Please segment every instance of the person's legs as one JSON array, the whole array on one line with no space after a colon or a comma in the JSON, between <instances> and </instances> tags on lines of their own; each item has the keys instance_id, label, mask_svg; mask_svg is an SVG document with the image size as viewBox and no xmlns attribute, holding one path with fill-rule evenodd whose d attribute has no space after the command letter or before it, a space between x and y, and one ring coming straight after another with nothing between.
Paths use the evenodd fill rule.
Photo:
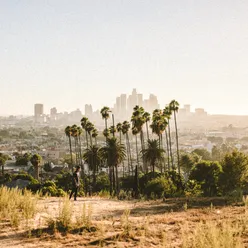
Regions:
<instances>
[{"instance_id":1,"label":"person's legs","mask_svg":"<svg viewBox=\"0 0 248 248\"><path fill-rule=\"evenodd\" d=\"M71 199L71 198L73 194L74 192L75 194L75 188L72 188L69 199Z\"/></svg>"},{"instance_id":2,"label":"person's legs","mask_svg":"<svg viewBox=\"0 0 248 248\"><path fill-rule=\"evenodd\" d=\"M78 187L76 187L74 193L74 200L76 200L78 191Z\"/></svg>"}]
</instances>

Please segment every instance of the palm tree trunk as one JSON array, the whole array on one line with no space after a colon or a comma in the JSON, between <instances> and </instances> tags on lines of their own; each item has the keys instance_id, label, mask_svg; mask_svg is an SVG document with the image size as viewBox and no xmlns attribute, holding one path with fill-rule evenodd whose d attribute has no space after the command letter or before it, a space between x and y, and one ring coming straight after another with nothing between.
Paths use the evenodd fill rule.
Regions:
<instances>
[{"instance_id":1,"label":"palm tree trunk","mask_svg":"<svg viewBox=\"0 0 248 248\"><path fill-rule=\"evenodd\" d=\"M177 124L176 115L176 111L174 111L174 119L175 123L176 137L176 142L177 152L177 156L178 170L179 175L180 173L180 164L179 155L179 151L178 136Z\"/></svg>"},{"instance_id":2,"label":"palm tree trunk","mask_svg":"<svg viewBox=\"0 0 248 248\"><path fill-rule=\"evenodd\" d=\"M140 133L141 146L141 150L144 150L145 149L144 142L144 135L142 129ZM148 171L145 160L146 159L142 158L143 162L143 166L142 169L143 167L143 172L147 173Z\"/></svg>"},{"instance_id":3,"label":"palm tree trunk","mask_svg":"<svg viewBox=\"0 0 248 248\"><path fill-rule=\"evenodd\" d=\"M114 116L114 114L112 114L112 115L113 128L115 127ZM115 133L113 129L113 138L114 136L115 138Z\"/></svg>"},{"instance_id":4,"label":"palm tree trunk","mask_svg":"<svg viewBox=\"0 0 248 248\"><path fill-rule=\"evenodd\" d=\"M169 144L167 130L165 129L166 144L167 155L168 163L168 170L170 170L170 159Z\"/></svg>"},{"instance_id":5,"label":"palm tree trunk","mask_svg":"<svg viewBox=\"0 0 248 248\"><path fill-rule=\"evenodd\" d=\"M73 162L72 153L72 149L71 138L69 135L69 145L70 149L71 163L70 168L72 171L73 173Z\"/></svg>"},{"instance_id":6,"label":"palm tree trunk","mask_svg":"<svg viewBox=\"0 0 248 248\"><path fill-rule=\"evenodd\" d=\"M118 173L118 167L116 164L115 168L115 172L116 184L116 189L115 189L117 197L119 194L119 186Z\"/></svg>"},{"instance_id":7,"label":"palm tree trunk","mask_svg":"<svg viewBox=\"0 0 248 248\"><path fill-rule=\"evenodd\" d=\"M78 138L79 144L79 150L80 164L82 172L82 178L84 175L84 167L82 161L82 156L81 143L81 139L79 134Z\"/></svg>"},{"instance_id":8,"label":"palm tree trunk","mask_svg":"<svg viewBox=\"0 0 248 248\"><path fill-rule=\"evenodd\" d=\"M147 140L149 140L149 135L148 122L146 120L146 124L147 136Z\"/></svg>"},{"instance_id":9,"label":"palm tree trunk","mask_svg":"<svg viewBox=\"0 0 248 248\"><path fill-rule=\"evenodd\" d=\"M135 170L135 196L137 199L139 192L139 180L138 176L139 172L139 159L138 150L138 146L137 135L135 135L136 141L136 150L137 158L137 162Z\"/></svg>"},{"instance_id":10,"label":"palm tree trunk","mask_svg":"<svg viewBox=\"0 0 248 248\"><path fill-rule=\"evenodd\" d=\"M88 133L85 129L86 141L86 146L88 150Z\"/></svg>"},{"instance_id":11,"label":"palm tree trunk","mask_svg":"<svg viewBox=\"0 0 248 248\"><path fill-rule=\"evenodd\" d=\"M171 162L172 167L173 171L175 169L174 166L173 157L172 150L171 137L170 124L168 119L168 129L169 143L170 152Z\"/></svg>"},{"instance_id":12,"label":"palm tree trunk","mask_svg":"<svg viewBox=\"0 0 248 248\"><path fill-rule=\"evenodd\" d=\"M133 177L133 167L132 160L131 147L128 132L126 135L128 146L130 158L130 163L132 174Z\"/></svg>"}]
</instances>

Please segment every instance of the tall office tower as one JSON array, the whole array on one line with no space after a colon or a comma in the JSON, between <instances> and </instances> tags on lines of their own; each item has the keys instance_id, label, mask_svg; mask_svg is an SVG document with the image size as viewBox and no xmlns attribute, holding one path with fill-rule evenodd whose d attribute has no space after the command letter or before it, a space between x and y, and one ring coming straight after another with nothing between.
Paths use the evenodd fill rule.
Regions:
<instances>
[{"instance_id":1,"label":"tall office tower","mask_svg":"<svg viewBox=\"0 0 248 248\"><path fill-rule=\"evenodd\" d=\"M141 107L145 106L144 105L143 100L143 94L138 94L137 97L137 104Z\"/></svg>"},{"instance_id":2,"label":"tall office tower","mask_svg":"<svg viewBox=\"0 0 248 248\"><path fill-rule=\"evenodd\" d=\"M86 104L85 107L85 116L89 118L91 118L93 114L93 109L91 104Z\"/></svg>"},{"instance_id":3,"label":"tall office tower","mask_svg":"<svg viewBox=\"0 0 248 248\"><path fill-rule=\"evenodd\" d=\"M154 111L152 110L159 109L159 106L158 101L156 96L152 94L150 94L149 99L149 111L147 111L151 113Z\"/></svg>"},{"instance_id":4,"label":"tall office tower","mask_svg":"<svg viewBox=\"0 0 248 248\"><path fill-rule=\"evenodd\" d=\"M121 111L121 97L117 97L116 100L116 114L119 115Z\"/></svg>"},{"instance_id":5,"label":"tall office tower","mask_svg":"<svg viewBox=\"0 0 248 248\"><path fill-rule=\"evenodd\" d=\"M133 89L132 93L128 98L128 111L131 112L132 112L134 107L138 104L138 97L136 89Z\"/></svg>"},{"instance_id":6,"label":"tall office tower","mask_svg":"<svg viewBox=\"0 0 248 248\"><path fill-rule=\"evenodd\" d=\"M44 115L43 108L43 104L35 104L34 107L34 112L35 122L41 122L39 123L43 122L43 113Z\"/></svg>"},{"instance_id":7,"label":"tall office tower","mask_svg":"<svg viewBox=\"0 0 248 248\"><path fill-rule=\"evenodd\" d=\"M57 110L56 107L54 107L50 109L50 116L55 116L57 114Z\"/></svg>"},{"instance_id":8,"label":"tall office tower","mask_svg":"<svg viewBox=\"0 0 248 248\"><path fill-rule=\"evenodd\" d=\"M43 115L43 104L35 104L34 107L34 115L35 117Z\"/></svg>"},{"instance_id":9,"label":"tall office tower","mask_svg":"<svg viewBox=\"0 0 248 248\"><path fill-rule=\"evenodd\" d=\"M190 107L192 107L188 104L184 105L185 112L188 114L190 113Z\"/></svg>"},{"instance_id":10,"label":"tall office tower","mask_svg":"<svg viewBox=\"0 0 248 248\"><path fill-rule=\"evenodd\" d=\"M127 110L127 98L126 94L121 94L120 99L121 104L120 115L121 119L125 119L126 118Z\"/></svg>"}]
</instances>

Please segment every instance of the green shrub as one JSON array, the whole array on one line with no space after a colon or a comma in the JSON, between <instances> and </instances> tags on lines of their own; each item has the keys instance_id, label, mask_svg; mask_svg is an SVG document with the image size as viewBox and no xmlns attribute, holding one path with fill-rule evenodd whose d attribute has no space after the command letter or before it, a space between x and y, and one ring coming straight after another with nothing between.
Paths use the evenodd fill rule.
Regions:
<instances>
[{"instance_id":1,"label":"green shrub","mask_svg":"<svg viewBox=\"0 0 248 248\"><path fill-rule=\"evenodd\" d=\"M56 186L55 182L48 180L44 182L42 186L43 187L50 187L48 186L56 187Z\"/></svg>"},{"instance_id":2,"label":"green shrub","mask_svg":"<svg viewBox=\"0 0 248 248\"><path fill-rule=\"evenodd\" d=\"M131 191L128 191L120 190L118 197L119 200L128 200L132 199L132 195Z\"/></svg>"},{"instance_id":3,"label":"green shrub","mask_svg":"<svg viewBox=\"0 0 248 248\"><path fill-rule=\"evenodd\" d=\"M62 173L57 175L55 179L55 183L57 187L62 189L67 192L72 189L72 177L71 173L67 172L62 172Z\"/></svg>"},{"instance_id":4,"label":"green shrub","mask_svg":"<svg viewBox=\"0 0 248 248\"><path fill-rule=\"evenodd\" d=\"M62 197L63 197L67 195L66 192L59 188L57 191L57 195L55 196Z\"/></svg>"},{"instance_id":5,"label":"green shrub","mask_svg":"<svg viewBox=\"0 0 248 248\"><path fill-rule=\"evenodd\" d=\"M42 187L41 190L43 195L46 195L47 194L51 196L57 196L58 190L57 192L57 188L52 186L47 186L49 187Z\"/></svg>"},{"instance_id":6,"label":"green shrub","mask_svg":"<svg viewBox=\"0 0 248 248\"><path fill-rule=\"evenodd\" d=\"M21 173L23 174L15 174L12 178L12 180L18 180L18 179L30 181L32 183L38 183L38 181L31 176L32 175L25 173Z\"/></svg>"},{"instance_id":7,"label":"green shrub","mask_svg":"<svg viewBox=\"0 0 248 248\"><path fill-rule=\"evenodd\" d=\"M145 194L149 197L153 197L160 198L165 196L169 194L168 193L170 194L171 190L171 182L167 181L169 180L162 176L155 178L149 181L146 186L144 192L145 190Z\"/></svg>"},{"instance_id":8,"label":"green shrub","mask_svg":"<svg viewBox=\"0 0 248 248\"><path fill-rule=\"evenodd\" d=\"M201 183L200 185L197 181L193 180L188 180L185 186L185 195L188 196L201 196L203 192L201 188Z\"/></svg>"},{"instance_id":9,"label":"green shrub","mask_svg":"<svg viewBox=\"0 0 248 248\"><path fill-rule=\"evenodd\" d=\"M109 190L110 186L110 183L108 174L104 172L102 172L98 174L96 178L96 184L94 190L93 188L94 192L100 192L102 190Z\"/></svg>"}]
</instances>

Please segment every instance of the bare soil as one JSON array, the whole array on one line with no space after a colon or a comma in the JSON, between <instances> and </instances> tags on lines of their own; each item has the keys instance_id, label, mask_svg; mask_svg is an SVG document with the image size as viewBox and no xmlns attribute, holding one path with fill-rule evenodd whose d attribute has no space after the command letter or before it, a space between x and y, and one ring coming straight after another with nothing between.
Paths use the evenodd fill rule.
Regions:
<instances>
[{"instance_id":1,"label":"bare soil","mask_svg":"<svg viewBox=\"0 0 248 248\"><path fill-rule=\"evenodd\" d=\"M189 232L193 231L197 223L201 222L212 221L220 222L227 219L236 220L244 217L246 207L237 205L230 205L224 198L192 199L188 200L184 198L160 200L156 201L122 201L98 198L78 198L77 202L72 201L74 215L81 211L84 204L92 210L92 226L96 227L95 231L87 230L83 230L73 233L62 234L58 232L51 234L46 232L47 222L47 218L53 216L57 216L61 202L61 198L48 198L38 200L38 212L35 217L29 225L29 232L25 224L17 230L13 230L7 222L0 223L0 247L16 248L47 247L150 247L181 247L182 241L182 229L187 225ZM248 247L248 238L245 233L242 238L245 247ZM38 234L30 230L38 229L43 230Z\"/></svg>"}]
</instances>

